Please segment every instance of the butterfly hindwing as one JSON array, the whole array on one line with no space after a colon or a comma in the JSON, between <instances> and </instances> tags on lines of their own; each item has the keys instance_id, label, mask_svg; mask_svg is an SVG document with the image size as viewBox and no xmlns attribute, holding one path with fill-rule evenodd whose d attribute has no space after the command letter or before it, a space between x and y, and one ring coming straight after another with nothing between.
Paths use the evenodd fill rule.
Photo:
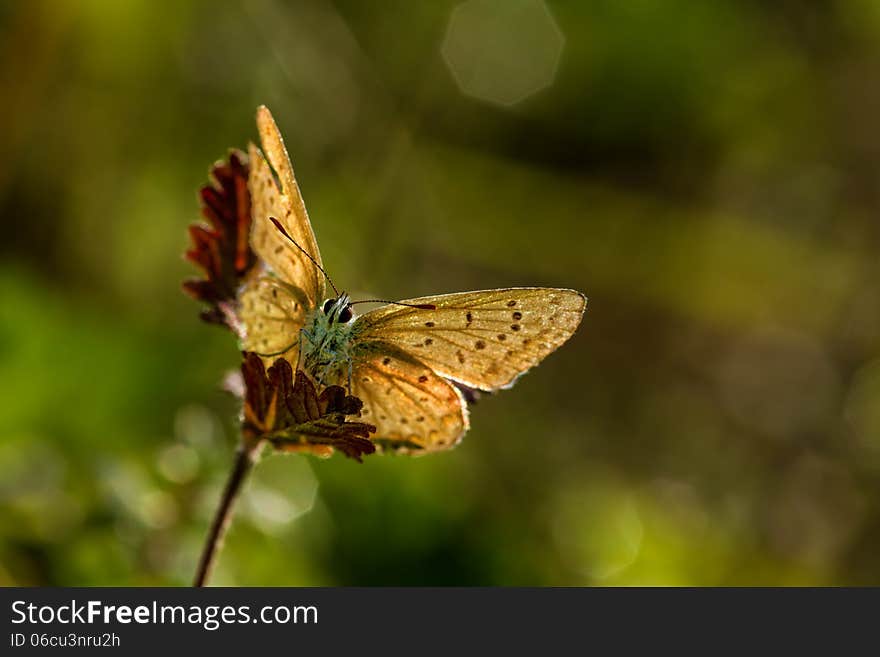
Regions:
<instances>
[{"instance_id":1,"label":"butterfly hindwing","mask_svg":"<svg viewBox=\"0 0 880 657\"><path fill-rule=\"evenodd\" d=\"M469 427L466 406L458 390L419 361L393 346L375 343L360 345L354 355L352 373L352 393L364 402L362 413L363 420L378 427L373 440L386 449L416 454L447 449L457 444Z\"/></svg>"},{"instance_id":2,"label":"butterfly hindwing","mask_svg":"<svg viewBox=\"0 0 880 657\"><path fill-rule=\"evenodd\" d=\"M263 152L252 143L249 148L250 171L248 184L252 203L253 226L251 236L252 247L259 257L284 281L303 290L313 308L323 299L325 287L323 275L307 257L279 232L269 218L275 218L293 239L314 258L316 262L321 263L320 254L288 155L277 127L268 109L262 106L256 111Z\"/></svg>"},{"instance_id":3,"label":"butterfly hindwing","mask_svg":"<svg viewBox=\"0 0 880 657\"><path fill-rule=\"evenodd\" d=\"M586 304L586 297L574 290L547 288L508 288L443 295L406 300L406 304L433 304L436 310L387 305L358 318L355 333L358 342L381 341L408 353L442 376L481 390L490 390L512 386L518 376L537 364L572 336L580 323Z\"/></svg>"},{"instance_id":4,"label":"butterfly hindwing","mask_svg":"<svg viewBox=\"0 0 880 657\"><path fill-rule=\"evenodd\" d=\"M241 292L239 314L245 330L242 347L245 351L252 351L263 357L268 367L277 357L283 357L291 363L297 363L300 330L304 325L306 317L308 301L304 292L284 283L272 275L262 274L247 282Z\"/></svg>"}]
</instances>

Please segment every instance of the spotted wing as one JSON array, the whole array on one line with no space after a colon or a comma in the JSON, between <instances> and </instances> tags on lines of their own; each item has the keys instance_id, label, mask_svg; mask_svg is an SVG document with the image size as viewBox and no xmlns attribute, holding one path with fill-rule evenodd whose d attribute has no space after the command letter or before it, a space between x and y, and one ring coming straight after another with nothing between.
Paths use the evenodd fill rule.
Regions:
<instances>
[{"instance_id":1,"label":"spotted wing","mask_svg":"<svg viewBox=\"0 0 880 657\"><path fill-rule=\"evenodd\" d=\"M579 326L586 306L586 297L575 290L548 288L510 288L460 293L406 300L407 304L434 304L436 311L393 305L384 306L357 319L355 335L358 342L381 341L410 354L442 376L478 389L491 390L511 386L519 376L537 364L571 337Z\"/></svg>"},{"instance_id":2,"label":"spotted wing","mask_svg":"<svg viewBox=\"0 0 880 657\"><path fill-rule=\"evenodd\" d=\"M283 140L271 114L264 105L257 109L257 123L262 145L262 152L252 143L249 147L250 174L248 183L252 201L253 226L251 236L252 247L259 257L284 281L303 290L311 306L317 306L324 298L324 279L318 268L277 229L269 219L274 217L293 239L320 264L321 259L317 244Z\"/></svg>"},{"instance_id":3,"label":"spotted wing","mask_svg":"<svg viewBox=\"0 0 880 657\"><path fill-rule=\"evenodd\" d=\"M252 351L263 357L268 367L277 357L283 357L295 366L297 362L300 329L303 327L308 307L308 301L304 292L287 284L270 274L263 274L246 283L240 297L239 315L244 329L242 348L247 351Z\"/></svg>"},{"instance_id":4,"label":"spotted wing","mask_svg":"<svg viewBox=\"0 0 880 657\"><path fill-rule=\"evenodd\" d=\"M362 420L378 427L371 439L385 449L416 454L449 449L458 443L469 427L466 405L457 389L414 358L390 345L373 343L358 346L353 355L352 394L364 401Z\"/></svg>"}]
</instances>

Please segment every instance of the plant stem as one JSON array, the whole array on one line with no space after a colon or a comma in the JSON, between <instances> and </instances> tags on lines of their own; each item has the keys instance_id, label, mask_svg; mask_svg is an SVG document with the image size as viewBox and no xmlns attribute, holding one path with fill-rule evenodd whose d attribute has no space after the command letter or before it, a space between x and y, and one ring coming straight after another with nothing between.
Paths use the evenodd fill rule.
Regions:
<instances>
[{"instance_id":1,"label":"plant stem","mask_svg":"<svg viewBox=\"0 0 880 657\"><path fill-rule=\"evenodd\" d=\"M225 535L231 520L234 504L240 493L242 486L256 461L261 445L260 441L251 444L243 443L237 451L235 462L224 489L219 506L215 514L199 563L194 582L194 587L202 587L206 585L214 566Z\"/></svg>"}]
</instances>

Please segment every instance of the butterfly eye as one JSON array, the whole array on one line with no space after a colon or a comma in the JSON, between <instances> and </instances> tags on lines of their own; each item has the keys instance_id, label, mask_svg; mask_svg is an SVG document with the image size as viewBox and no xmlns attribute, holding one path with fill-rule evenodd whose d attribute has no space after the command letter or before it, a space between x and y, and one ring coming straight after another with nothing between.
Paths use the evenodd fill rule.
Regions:
<instances>
[{"instance_id":1,"label":"butterfly eye","mask_svg":"<svg viewBox=\"0 0 880 657\"><path fill-rule=\"evenodd\" d=\"M323 310L324 314L328 314L330 311L336 300L334 299L329 299L327 300L326 300L323 306Z\"/></svg>"},{"instance_id":2,"label":"butterfly eye","mask_svg":"<svg viewBox=\"0 0 880 657\"><path fill-rule=\"evenodd\" d=\"M347 306L339 313L338 320L341 323L345 323L349 322L352 318L353 314L352 310L350 306Z\"/></svg>"}]
</instances>

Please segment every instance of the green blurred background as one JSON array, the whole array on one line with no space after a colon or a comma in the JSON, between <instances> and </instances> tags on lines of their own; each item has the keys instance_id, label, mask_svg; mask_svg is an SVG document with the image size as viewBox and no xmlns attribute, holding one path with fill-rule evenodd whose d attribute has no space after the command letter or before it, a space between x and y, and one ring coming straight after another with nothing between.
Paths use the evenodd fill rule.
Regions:
<instances>
[{"instance_id":1,"label":"green blurred background","mask_svg":"<svg viewBox=\"0 0 880 657\"><path fill-rule=\"evenodd\" d=\"M223 374L238 365L238 349L230 334L197 321L198 306L180 292L180 281L195 272L181 257L210 163L255 138L254 109L263 102L273 110L287 141L328 270L346 290L393 298L512 285L577 287L591 298L582 328L570 342L511 390L481 400L473 410L471 432L454 452L422 458L368 457L362 466L346 458L272 457L260 463L243 499L213 581L217 584L284 585L457 584L577 585L880 584L880 297L877 292L880 183L880 4L873 0L759 2L723 0L384 2L57 1L0 3L0 585L173 585L188 584L236 442L236 402L219 389Z\"/></svg>"}]
</instances>

